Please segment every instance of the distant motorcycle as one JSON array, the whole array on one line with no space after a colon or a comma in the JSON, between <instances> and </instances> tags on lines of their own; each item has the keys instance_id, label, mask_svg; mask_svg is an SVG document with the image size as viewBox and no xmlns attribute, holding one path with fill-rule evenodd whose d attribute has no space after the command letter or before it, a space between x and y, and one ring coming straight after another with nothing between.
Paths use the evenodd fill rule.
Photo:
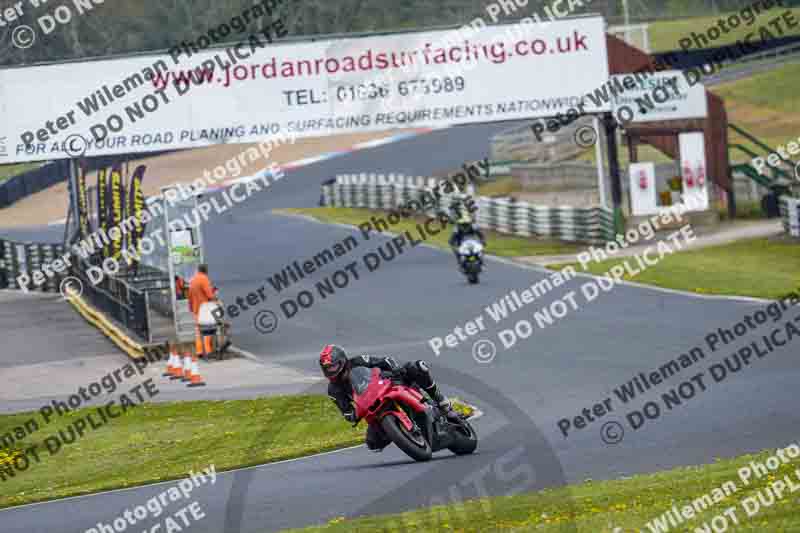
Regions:
<instances>
[{"instance_id":1,"label":"distant motorcycle","mask_svg":"<svg viewBox=\"0 0 800 533\"><path fill-rule=\"evenodd\" d=\"M482 271L483 263L483 245L479 240L472 238L467 238L462 242L457 251L461 270L466 276L470 284L475 284L479 283L479 276Z\"/></svg>"},{"instance_id":2,"label":"distant motorcycle","mask_svg":"<svg viewBox=\"0 0 800 533\"><path fill-rule=\"evenodd\" d=\"M369 425L378 424L390 440L417 462L430 460L433 452L446 448L458 455L472 454L477 446L477 435L469 422L463 418L457 422L448 419L435 403L414 386L406 385L403 380L390 373L382 372L376 368L356 367L351 370L351 380L357 420L364 419Z\"/></svg>"}]
</instances>

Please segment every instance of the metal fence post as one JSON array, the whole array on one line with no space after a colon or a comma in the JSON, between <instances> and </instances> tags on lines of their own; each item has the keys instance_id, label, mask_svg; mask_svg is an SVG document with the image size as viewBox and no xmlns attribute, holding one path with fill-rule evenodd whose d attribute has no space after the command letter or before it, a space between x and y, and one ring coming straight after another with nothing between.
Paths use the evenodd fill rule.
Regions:
<instances>
[{"instance_id":1,"label":"metal fence post","mask_svg":"<svg viewBox=\"0 0 800 533\"><path fill-rule=\"evenodd\" d=\"M146 336L148 344L153 342L152 341L151 321L150 316L150 291L144 291L145 311L145 324Z\"/></svg>"}]
</instances>

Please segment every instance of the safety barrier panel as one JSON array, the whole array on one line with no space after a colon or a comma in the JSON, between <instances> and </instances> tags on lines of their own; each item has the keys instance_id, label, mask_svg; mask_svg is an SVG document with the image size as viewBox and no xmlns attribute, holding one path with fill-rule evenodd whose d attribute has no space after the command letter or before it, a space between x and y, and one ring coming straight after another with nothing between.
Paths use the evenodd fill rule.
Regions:
<instances>
[{"instance_id":1,"label":"safety barrier panel","mask_svg":"<svg viewBox=\"0 0 800 533\"><path fill-rule=\"evenodd\" d=\"M440 206L458 198L460 193L442 193L443 179L418 176L408 176L396 174L342 174L334 180L323 183L321 205L383 209L391 209L403 206L413 208L418 207L411 202L417 202L425 208L420 211L431 216L442 210ZM467 188L468 193L474 193L474 188L470 183ZM429 199L426 203L421 200L426 193ZM431 197L436 199L436 205L429 201ZM440 190L436 193L437 185Z\"/></svg>"},{"instance_id":2,"label":"safety barrier panel","mask_svg":"<svg viewBox=\"0 0 800 533\"><path fill-rule=\"evenodd\" d=\"M392 173L388 174L361 173L357 174L341 174L337 175L335 182L340 184L359 185L391 185L403 187L429 188L431 189L436 187L438 183L442 182L443 179L425 176L409 176L402 174L396 174Z\"/></svg>"},{"instance_id":3,"label":"safety barrier panel","mask_svg":"<svg viewBox=\"0 0 800 533\"><path fill-rule=\"evenodd\" d=\"M37 286L32 280L25 288L30 291L60 292L63 280L69 277L79 280L81 284L69 283L69 288L82 293L70 299L84 317L105 332L132 357L141 357L142 347L165 342L173 335L169 277L166 272L143 263L138 264L135 269L124 268L114 275L100 274L100 257L83 259L77 254L70 254L68 262L53 263L66 255L67 249L63 244L22 242L0 238L0 289L23 289L16 279L24 274L34 281L44 276L45 281ZM55 272L54 266L61 268L62 272Z\"/></svg>"},{"instance_id":4,"label":"safety barrier panel","mask_svg":"<svg viewBox=\"0 0 800 533\"><path fill-rule=\"evenodd\" d=\"M52 264L54 260L64 255L66 251L62 244L22 242L0 239L0 288L21 289L16 279L25 273L34 280L34 272L40 272L43 266ZM46 292L58 292L62 280L70 274L65 269L62 273L51 271L52 276L45 276L46 281L38 286L32 282L28 284L27 289Z\"/></svg>"},{"instance_id":5,"label":"safety barrier panel","mask_svg":"<svg viewBox=\"0 0 800 533\"><path fill-rule=\"evenodd\" d=\"M582 208L567 206L556 207L535 205L510 199L495 199L484 197L478 197L477 223L479 227L513 235L543 237L572 242L603 243L613 239L614 233L613 215L611 211L602 207Z\"/></svg>"},{"instance_id":6,"label":"safety barrier panel","mask_svg":"<svg viewBox=\"0 0 800 533\"><path fill-rule=\"evenodd\" d=\"M104 275L101 280L93 280L89 271L90 266L99 267L99 260L94 260L92 265L88 260L80 260L72 270L71 275L80 279L83 290L83 300L108 317L112 319L145 342L151 342L148 291L138 289L120 277Z\"/></svg>"},{"instance_id":7,"label":"safety barrier panel","mask_svg":"<svg viewBox=\"0 0 800 533\"><path fill-rule=\"evenodd\" d=\"M66 180L69 175L68 160L63 160L50 163L22 173L12 177L0 184L0 208L4 208L21 199L36 193L55 184Z\"/></svg>"},{"instance_id":8,"label":"safety barrier panel","mask_svg":"<svg viewBox=\"0 0 800 533\"><path fill-rule=\"evenodd\" d=\"M143 357L147 348L133 339L124 331L118 327L104 315L96 310L91 306L87 305L83 298L79 296L68 296L67 299L88 322L96 327L101 331L113 342L132 358L137 359Z\"/></svg>"},{"instance_id":9,"label":"safety barrier panel","mask_svg":"<svg viewBox=\"0 0 800 533\"><path fill-rule=\"evenodd\" d=\"M66 181L69 175L69 160L64 159L47 163L37 168L26 171L12 177L0 184L0 208L5 208L26 197L37 193L58 183ZM163 151L142 153L92 157L86 160L87 170L91 171L110 166L114 163L130 156L134 159L146 157L152 157L169 152Z\"/></svg>"},{"instance_id":10,"label":"safety barrier panel","mask_svg":"<svg viewBox=\"0 0 800 533\"><path fill-rule=\"evenodd\" d=\"M478 210L476 220L479 227L505 233L523 236L538 236L568 241L598 243L613 240L613 216L610 210L600 207L587 208L539 206L509 199L495 199L477 196L476 203ZM322 205L345 207L358 207L376 209L392 209L409 205L409 201L419 201L426 189L430 189L441 181L434 178L426 178L376 174L338 175L336 180L322 184ZM440 194L440 205L451 198L455 200L457 194ZM424 210L425 214L434 215L441 207L433 206Z\"/></svg>"},{"instance_id":11,"label":"safety barrier panel","mask_svg":"<svg viewBox=\"0 0 800 533\"><path fill-rule=\"evenodd\" d=\"M780 209L784 227L787 233L788 233L794 237L800 237L800 199L786 196L782 196L780 202Z\"/></svg>"},{"instance_id":12,"label":"safety barrier panel","mask_svg":"<svg viewBox=\"0 0 800 533\"><path fill-rule=\"evenodd\" d=\"M96 284L88 272L90 266L97 266L74 255L70 256L71 265L63 264L63 272L54 272L54 261L64 256L67 250L63 244L20 242L0 238L0 289L22 289L16 278L26 273L30 279L36 280L38 276L44 276L46 281L38 285L32 280L25 288L30 291L60 292L61 284L66 277L79 278L84 300L128 330L136 335L144 342L151 342L149 303L149 290L136 288L125 279L106 275ZM71 289L78 290L77 286L70 285ZM147 266L142 266L141 270L148 270ZM141 271L140 276L146 273Z\"/></svg>"}]
</instances>

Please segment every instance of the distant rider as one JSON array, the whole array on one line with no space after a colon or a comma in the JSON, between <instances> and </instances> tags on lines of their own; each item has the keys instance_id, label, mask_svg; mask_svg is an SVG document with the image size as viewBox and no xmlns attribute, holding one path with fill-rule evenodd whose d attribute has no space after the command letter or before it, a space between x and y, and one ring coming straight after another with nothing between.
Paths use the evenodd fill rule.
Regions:
<instances>
[{"instance_id":1,"label":"distant rider","mask_svg":"<svg viewBox=\"0 0 800 533\"><path fill-rule=\"evenodd\" d=\"M449 243L457 260L460 261L458 250L459 246L468 238L478 239L480 243L485 246L485 236L477 226L477 225L473 223L472 219L468 214L462 213L457 222L456 227L449 240Z\"/></svg>"},{"instance_id":2,"label":"distant rider","mask_svg":"<svg viewBox=\"0 0 800 533\"><path fill-rule=\"evenodd\" d=\"M452 407L450 402L439 390L430 373L428 366L425 361L408 362L401 366L393 357L373 357L365 354L349 359L344 349L336 345L326 345L320 353L319 363L323 373L329 379L328 394L342 413L345 419L352 423L357 421L353 402L353 393L350 379L351 369L355 367L377 368L397 375L410 385L416 385L423 389L438 405L445 415L452 420L459 420L460 416ZM370 425L367 430L366 443L369 449L378 452L391 443L380 426Z\"/></svg>"}]
</instances>

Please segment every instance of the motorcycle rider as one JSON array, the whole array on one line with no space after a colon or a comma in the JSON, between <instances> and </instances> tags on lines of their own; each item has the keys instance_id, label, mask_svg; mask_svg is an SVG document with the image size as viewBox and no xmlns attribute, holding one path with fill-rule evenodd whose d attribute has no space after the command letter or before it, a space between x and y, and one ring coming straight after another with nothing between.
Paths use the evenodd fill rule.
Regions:
<instances>
[{"instance_id":1,"label":"motorcycle rider","mask_svg":"<svg viewBox=\"0 0 800 533\"><path fill-rule=\"evenodd\" d=\"M448 209L449 215L452 220L457 220L465 216L470 217L478 208L473 197L467 193L459 193L451 195L451 200Z\"/></svg>"},{"instance_id":2,"label":"motorcycle rider","mask_svg":"<svg viewBox=\"0 0 800 533\"><path fill-rule=\"evenodd\" d=\"M441 392L433 380L426 361L408 362L401 366L393 357L373 357L365 354L350 359L344 349L336 345L325 345L320 354L319 363L323 373L329 380L328 395L340 410L346 420L353 423L357 420L353 403L352 385L350 381L350 371L354 367L378 368L402 377L404 382L421 387L438 405L447 418L454 421L460 420L460 416L452 407L450 402ZM379 452L392 442L378 425L369 425L365 441L370 450Z\"/></svg>"},{"instance_id":3,"label":"motorcycle rider","mask_svg":"<svg viewBox=\"0 0 800 533\"><path fill-rule=\"evenodd\" d=\"M466 213L462 213L457 221L456 227L448 242L451 247L460 267L460 259L458 249L463 242L468 238L475 238L479 240L481 244L485 246L485 236L473 221L471 217Z\"/></svg>"}]
</instances>

